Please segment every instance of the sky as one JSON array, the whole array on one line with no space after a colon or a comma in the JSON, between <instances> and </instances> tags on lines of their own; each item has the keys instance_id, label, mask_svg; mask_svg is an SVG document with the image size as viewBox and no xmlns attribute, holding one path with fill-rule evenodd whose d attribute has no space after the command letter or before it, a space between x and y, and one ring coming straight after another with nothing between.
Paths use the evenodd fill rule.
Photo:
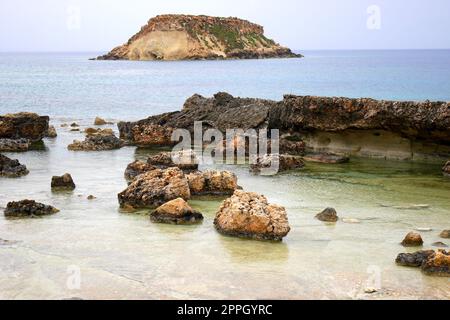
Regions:
<instances>
[{"instance_id":1,"label":"sky","mask_svg":"<svg viewBox=\"0 0 450 320\"><path fill-rule=\"evenodd\" d=\"M288 47L295 50L355 49L450 49L450 1L446 0L276 0L167 0L161 1L139 0L0 0L0 52L47 52L108 51L114 47L124 43L155 15L170 13L199 14L218 16L236 16L263 25L267 36Z\"/></svg>"}]
</instances>

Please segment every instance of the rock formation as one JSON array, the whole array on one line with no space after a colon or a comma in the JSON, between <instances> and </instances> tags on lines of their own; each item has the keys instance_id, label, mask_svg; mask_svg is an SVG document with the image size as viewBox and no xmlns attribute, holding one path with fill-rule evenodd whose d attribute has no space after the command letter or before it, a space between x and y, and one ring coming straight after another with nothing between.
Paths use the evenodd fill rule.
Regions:
<instances>
[{"instance_id":1,"label":"rock formation","mask_svg":"<svg viewBox=\"0 0 450 320\"><path fill-rule=\"evenodd\" d=\"M397 255L396 262L398 265L410 267L420 267L423 273L429 275L433 276L450 277L450 252L441 249L437 251L430 250L424 251L420 251L413 253L404 253Z\"/></svg>"},{"instance_id":2,"label":"rock formation","mask_svg":"<svg viewBox=\"0 0 450 320\"><path fill-rule=\"evenodd\" d=\"M333 208L326 208L325 210L320 213L316 215L316 219L317 219L324 222L337 222L339 218L338 217L336 210Z\"/></svg>"},{"instance_id":3,"label":"rock formation","mask_svg":"<svg viewBox=\"0 0 450 320\"><path fill-rule=\"evenodd\" d=\"M202 214L191 207L189 205L185 200L181 198L176 199L168 202L157 208L150 216L152 221L158 223L181 224L194 224L200 222L204 219Z\"/></svg>"},{"instance_id":4,"label":"rock formation","mask_svg":"<svg viewBox=\"0 0 450 320\"><path fill-rule=\"evenodd\" d=\"M31 217L49 215L59 212L59 210L51 206L40 203L33 200L23 200L16 202L9 202L4 212L6 217Z\"/></svg>"},{"instance_id":5,"label":"rock formation","mask_svg":"<svg viewBox=\"0 0 450 320\"><path fill-rule=\"evenodd\" d=\"M187 175L186 177L188 181L189 187L192 195L232 195L238 188L237 179L236 175L228 171L222 171L210 170L203 172L194 172Z\"/></svg>"},{"instance_id":6,"label":"rock formation","mask_svg":"<svg viewBox=\"0 0 450 320\"><path fill-rule=\"evenodd\" d=\"M45 132L45 137L50 138L55 138L57 137L57 133L56 129L52 124L48 129L46 133Z\"/></svg>"},{"instance_id":7,"label":"rock formation","mask_svg":"<svg viewBox=\"0 0 450 320\"><path fill-rule=\"evenodd\" d=\"M29 172L26 167L27 166L20 164L21 163L17 160L13 160L1 154L0 155L0 176L13 177L13 178L18 177L20 177L28 174Z\"/></svg>"},{"instance_id":8,"label":"rock formation","mask_svg":"<svg viewBox=\"0 0 450 320\"><path fill-rule=\"evenodd\" d=\"M51 188L55 190L74 190L76 187L71 175L67 173L62 176L53 176L52 179L51 184Z\"/></svg>"},{"instance_id":9,"label":"rock formation","mask_svg":"<svg viewBox=\"0 0 450 320\"><path fill-rule=\"evenodd\" d=\"M88 133L84 141L73 140L73 143L68 146L68 149L72 151L104 151L109 150L120 149L124 144L120 139L115 136L114 132L110 129L106 129L93 133Z\"/></svg>"},{"instance_id":10,"label":"rock formation","mask_svg":"<svg viewBox=\"0 0 450 320\"><path fill-rule=\"evenodd\" d=\"M285 155L275 154L267 154L261 157L257 157L253 164L252 163L250 167L250 171L254 174L264 174L265 171L268 174L273 174L275 169L275 173L280 172L297 169L303 168L305 164L302 159L296 156Z\"/></svg>"},{"instance_id":11,"label":"rock formation","mask_svg":"<svg viewBox=\"0 0 450 320\"><path fill-rule=\"evenodd\" d=\"M7 152L27 151L32 145L41 141L45 136L48 130L49 116L40 116L34 113L30 113L22 112L23 113L0 115L0 151Z\"/></svg>"},{"instance_id":12,"label":"rock formation","mask_svg":"<svg viewBox=\"0 0 450 320\"><path fill-rule=\"evenodd\" d=\"M137 176L124 192L119 193L118 198L121 208L132 208L136 209L141 208L154 208L162 205L167 202L177 198L181 198L185 200L189 200L191 195L188 182L183 172L178 168L171 168L163 170L161 169L156 169Z\"/></svg>"},{"instance_id":13,"label":"rock formation","mask_svg":"<svg viewBox=\"0 0 450 320\"><path fill-rule=\"evenodd\" d=\"M440 237L446 239L450 239L450 230L445 230L441 232Z\"/></svg>"},{"instance_id":14,"label":"rock formation","mask_svg":"<svg viewBox=\"0 0 450 320\"><path fill-rule=\"evenodd\" d=\"M268 203L267 199L263 196L255 193L236 190L232 197L224 201L217 213L214 222L216 228L221 234L259 240L266 240L281 241L290 231L287 214L284 207Z\"/></svg>"},{"instance_id":15,"label":"rock formation","mask_svg":"<svg viewBox=\"0 0 450 320\"><path fill-rule=\"evenodd\" d=\"M126 169L124 175L127 180L133 180L138 176L146 172L148 172L157 169L156 167L145 162L138 160L137 160L132 163L129 164Z\"/></svg>"},{"instance_id":16,"label":"rock formation","mask_svg":"<svg viewBox=\"0 0 450 320\"><path fill-rule=\"evenodd\" d=\"M30 149L31 145L30 141L26 139L0 139L0 152L22 152L27 151Z\"/></svg>"},{"instance_id":17,"label":"rock formation","mask_svg":"<svg viewBox=\"0 0 450 320\"><path fill-rule=\"evenodd\" d=\"M401 244L405 247L414 247L421 246L423 245L423 241L421 235L415 232L411 232L407 234L405 238L402 242Z\"/></svg>"},{"instance_id":18,"label":"rock formation","mask_svg":"<svg viewBox=\"0 0 450 320\"><path fill-rule=\"evenodd\" d=\"M433 157L450 157L450 102L401 102L366 99L331 98L308 96L285 96L284 100L279 102L261 99L236 98L226 93L218 93L212 98L206 98L196 94L188 99L181 111L154 116L137 122L120 123L119 127L121 138L128 140L133 144L140 146L160 144L173 145L170 139L173 129L184 128L193 131L195 121L203 121L203 129L214 128L224 132L228 129L277 129L281 130L280 152L289 154L316 153L331 153L348 156L361 156L391 159L417 159Z\"/></svg>"},{"instance_id":19,"label":"rock formation","mask_svg":"<svg viewBox=\"0 0 450 320\"><path fill-rule=\"evenodd\" d=\"M423 263L425 261L432 255L434 254L434 250L426 250L424 251L420 251L413 253L402 253L397 256L396 261L397 264L402 266L413 267L420 267Z\"/></svg>"},{"instance_id":20,"label":"rock formation","mask_svg":"<svg viewBox=\"0 0 450 320\"><path fill-rule=\"evenodd\" d=\"M147 160L147 164L163 169L171 167L177 167L186 172L194 171L198 170L198 165L199 161L195 153L191 150L182 150L184 151L170 152L164 152L151 156Z\"/></svg>"},{"instance_id":21,"label":"rock formation","mask_svg":"<svg viewBox=\"0 0 450 320\"><path fill-rule=\"evenodd\" d=\"M148 24L142 27L140 31L128 40L126 44L115 48L107 54L97 58L97 60L188 60L211 59L245 59L302 57L294 53L289 49L281 46L272 40L265 37L263 27L237 18L224 18L204 16L180 15L159 15L149 20Z\"/></svg>"}]
</instances>

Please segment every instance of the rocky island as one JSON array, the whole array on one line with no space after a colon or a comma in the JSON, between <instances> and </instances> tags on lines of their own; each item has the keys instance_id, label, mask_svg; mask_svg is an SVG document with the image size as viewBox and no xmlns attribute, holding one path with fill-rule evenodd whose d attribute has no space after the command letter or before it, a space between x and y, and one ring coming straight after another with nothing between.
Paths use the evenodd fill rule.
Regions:
<instances>
[{"instance_id":1,"label":"rocky island","mask_svg":"<svg viewBox=\"0 0 450 320\"><path fill-rule=\"evenodd\" d=\"M288 48L282 46L265 36L263 27L245 20L232 17L228 18L186 15L159 15L149 20L148 24L142 27L140 31L128 40L126 44L117 47L107 54L97 58L97 60L195 60L238 59L281 58L303 57L294 53Z\"/></svg>"}]
</instances>

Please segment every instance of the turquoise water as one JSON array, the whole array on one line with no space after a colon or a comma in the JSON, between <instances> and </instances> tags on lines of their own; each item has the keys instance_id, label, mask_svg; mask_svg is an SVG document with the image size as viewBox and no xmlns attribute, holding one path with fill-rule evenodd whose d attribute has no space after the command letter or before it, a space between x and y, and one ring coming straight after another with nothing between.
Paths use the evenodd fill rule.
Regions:
<instances>
[{"instance_id":1,"label":"turquoise water","mask_svg":"<svg viewBox=\"0 0 450 320\"><path fill-rule=\"evenodd\" d=\"M227 91L237 96L282 99L283 94L361 97L401 100L450 100L450 50L419 50L415 51L306 51L303 59L244 60L238 61L142 62L114 61L89 61L88 58L96 56L100 53L11 54L7 53L0 54L0 113L29 110L53 116L91 117L98 115L125 120L136 119L168 111L179 110L185 99L196 92L208 96L220 91Z\"/></svg>"}]
</instances>

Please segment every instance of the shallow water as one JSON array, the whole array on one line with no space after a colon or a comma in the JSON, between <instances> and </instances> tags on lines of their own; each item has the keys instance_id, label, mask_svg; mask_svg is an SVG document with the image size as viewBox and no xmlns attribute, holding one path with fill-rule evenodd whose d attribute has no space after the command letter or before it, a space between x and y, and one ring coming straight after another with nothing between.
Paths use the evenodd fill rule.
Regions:
<instances>
[{"instance_id":1,"label":"shallow water","mask_svg":"<svg viewBox=\"0 0 450 320\"><path fill-rule=\"evenodd\" d=\"M450 180L440 174L440 163L416 163L353 159L349 164L337 165L308 164L305 169L273 177L251 176L245 166L215 166L236 172L243 187L266 195L270 201L286 206L292 230L282 243L259 242L221 236L214 230L213 219L222 199L193 199L190 204L205 214L205 222L197 226L152 225L145 210L137 214L120 213L116 194L127 186L122 173L128 163L156 150L137 150L131 146L116 151L91 153L66 151L66 146L73 139L82 137L81 133L69 132L70 128L59 128L62 121L76 121L86 128L94 119L53 119L59 134L56 140L46 140L46 150L6 155L16 157L30 169L30 175L19 179L0 179L0 207L4 207L8 201L30 198L59 207L62 211L54 216L28 220L8 220L0 215L0 238L12 242L0 244L0 299L61 299L77 297L87 299L136 299L157 298L194 299L201 298L224 299L265 299L282 298L321 299L450 298L450 282L448 278L436 278L423 275L419 270L395 266L394 259L399 252L411 251L398 245L406 233L418 227L433 228L432 232L422 232L426 249L435 241L446 241L438 236L441 230L450 228ZM51 193L50 177L71 172L78 187L73 193ZM342 218L359 219L359 224L339 222L335 225L328 225L314 219L315 214L328 206L335 207ZM73 286L73 274L80 271L81 287ZM365 294L364 289L381 286L376 294ZM92 201L85 199L90 193L98 198ZM419 204L429 206L419 209L411 206Z\"/></svg>"}]
</instances>

